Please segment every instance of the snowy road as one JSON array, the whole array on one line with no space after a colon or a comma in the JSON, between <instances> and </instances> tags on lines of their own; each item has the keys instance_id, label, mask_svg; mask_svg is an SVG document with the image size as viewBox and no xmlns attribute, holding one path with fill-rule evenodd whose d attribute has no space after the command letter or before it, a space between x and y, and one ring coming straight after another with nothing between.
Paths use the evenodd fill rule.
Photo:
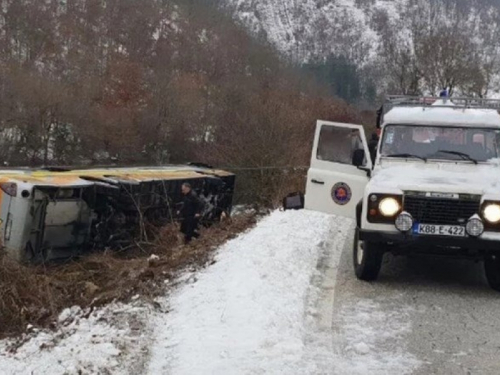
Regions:
<instances>
[{"instance_id":1,"label":"snowy road","mask_svg":"<svg viewBox=\"0 0 500 375\"><path fill-rule=\"evenodd\" d=\"M403 339L406 350L421 363L410 372L414 374L500 374L500 320L497 315L500 310L500 295L489 289L484 278L482 264L475 264L468 261L433 258L396 258L386 255L380 278L376 283L370 284L357 281L353 276L351 264L351 254L347 250L343 253L337 279L334 310L340 312L358 299L376 305L385 315L384 325L393 318L409 324L409 331ZM337 319L341 328L343 319ZM393 350L395 345L385 350Z\"/></svg>"},{"instance_id":2,"label":"snowy road","mask_svg":"<svg viewBox=\"0 0 500 375\"><path fill-rule=\"evenodd\" d=\"M500 321L497 317L500 310L500 297L486 286L481 265L469 262L438 259L411 259L386 257L380 280L372 285L354 279L351 263L352 222L304 211L288 213L276 213L262 223L236 247L233 243L229 252L188 290L172 301L173 315L177 319L159 340L168 342L166 350L157 345L150 373L158 373L167 367L172 374L367 374L500 374ZM309 279L308 288L304 288L305 279Z\"/></svg>"},{"instance_id":3,"label":"snowy road","mask_svg":"<svg viewBox=\"0 0 500 375\"><path fill-rule=\"evenodd\" d=\"M500 320L498 316L500 309L500 294L489 289L484 277L482 264L475 264L469 261L432 258L409 259L387 256L379 281L371 285L354 281L349 268L343 261L338 281L336 310L345 301L357 298L366 298L377 302L376 294L385 305L384 309L389 313L396 313L400 306L409 306L407 318L411 323L411 333L405 339L408 351L421 361L421 365L412 373L417 374L500 374Z\"/></svg>"},{"instance_id":4,"label":"snowy road","mask_svg":"<svg viewBox=\"0 0 500 375\"><path fill-rule=\"evenodd\" d=\"M137 374L367 374L500 374L500 296L487 287L480 264L438 259L411 259L386 257L379 282L370 284L357 281L352 273L351 258L352 222L313 212L294 212L276 212L261 221L254 229L223 246L218 253L215 263L200 273L186 274L182 285L171 295L158 299L159 309L135 306L110 307L89 319L77 319L54 340L41 333L13 354L1 355L4 343L0 342L0 369L5 373L64 374ZM51 341L53 346L37 349L37 344Z\"/></svg>"},{"instance_id":5,"label":"snowy road","mask_svg":"<svg viewBox=\"0 0 500 375\"><path fill-rule=\"evenodd\" d=\"M223 248L216 264L200 275L195 283L185 288L169 301L172 311L168 320L158 332L148 373L197 374L365 374L405 374L417 369L421 362L409 351L408 344L412 326L410 318L411 304L401 303L397 295L357 298L355 289L361 287L353 280L348 258L352 236L352 222L312 212L276 212L261 222L254 230ZM155 325L162 327L159 320Z\"/></svg>"}]
</instances>

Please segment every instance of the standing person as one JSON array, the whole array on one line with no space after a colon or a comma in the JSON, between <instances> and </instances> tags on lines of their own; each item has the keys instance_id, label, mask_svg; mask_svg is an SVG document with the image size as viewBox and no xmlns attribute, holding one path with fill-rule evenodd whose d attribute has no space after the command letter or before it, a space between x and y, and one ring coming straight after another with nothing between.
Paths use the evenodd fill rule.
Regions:
<instances>
[{"instance_id":1,"label":"standing person","mask_svg":"<svg viewBox=\"0 0 500 375\"><path fill-rule=\"evenodd\" d=\"M195 231L198 229L198 223L201 216L203 205L197 195L192 189L191 185L189 183L185 183L181 186L183 197L183 203L182 207L178 213L181 216L182 220L180 231L184 234L185 238L185 244L189 243L193 237L198 239L199 233Z\"/></svg>"},{"instance_id":2,"label":"standing person","mask_svg":"<svg viewBox=\"0 0 500 375\"><path fill-rule=\"evenodd\" d=\"M379 129L380 129L382 123L384 111L384 106L382 105L376 112L377 117L376 118L376 128Z\"/></svg>"},{"instance_id":3,"label":"standing person","mask_svg":"<svg viewBox=\"0 0 500 375\"><path fill-rule=\"evenodd\" d=\"M371 137L371 139L368 144L368 146L373 166L374 165L376 157L377 149L378 147L379 137L377 133L373 133Z\"/></svg>"}]
</instances>

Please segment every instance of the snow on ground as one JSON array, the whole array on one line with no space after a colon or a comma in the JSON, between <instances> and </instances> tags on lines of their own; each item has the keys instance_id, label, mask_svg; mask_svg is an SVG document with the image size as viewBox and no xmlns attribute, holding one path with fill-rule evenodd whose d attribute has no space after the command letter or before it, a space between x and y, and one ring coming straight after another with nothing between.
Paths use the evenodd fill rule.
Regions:
<instances>
[{"instance_id":1,"label":"snow on ground","mask_svg":"<svg viewBox=\"0 0 500 375\"><path fill-rule=\"evenodd\" d=\"M381 11L386 12L388 18L392 20L399 17L403 9L407 7L408 0L379 0L361 3L351 0L337 0L333 1L315 0L288 1L278 0L225 0L235 8L235 17L241 20L253 33L265 32L270 42L279 50L287 54L297 61L305 62L312 58L325 57L330 53L346 53L346 49L352 52L352 57L358 63L362 65L368 62L373 62L378 56L380 37L374 28L373 21L375 13ZM360 48L364 53L355 52L356 48Z\"/></svg>"},{"instance_id":2,"label":"snow on ground","mask_svg":"<svg viewBox=\"0 0 500 375\"><path fill-rule=\"evenodd\" d=\"M159 331L149 373L156 374L169 370L175 374L209 374L266 372L271 373L282 372L293 373L304 352L303 336L305 332L304 321L307 291L319 255L318 248L323 244L331 226L331 218L321 214L302 212L276 212L261 222L253 231L230 242L222 248L215 264L198 277L197 282L180 291L170 302L172 312L167 320L158 321Z\"/></svg>"},{"instance_id":3,"label":"snow on ground","mask_svg":"<svg viewBox=\"0 0 500 375\"><path fill-rule=\"evenodd\" d=\"M379 302L369 299L361 299L354 302L347 303L336 315L335 323L334 340L338 345L335 346L337 358L335 365L338 374L392 374L409 374L420 365L419 361L405 351L405 347L394 348L394 342L404 342L404 337L411 332L411 326L409 318L411 308L403 305L399 308L391 311L386 311L381 303L388 303L385 299Z\"/></svg>"},{"instance_id":4,"label":"snow on ground","mask_svg":"<svg viewBox=\"0 0 500 375\"><path fill-rule=\"evenodd\" d=\"M106 308L87 314L78 307L74 307L63 311L59 318L60 328L54 332L44 331L32 333L19 348L15 349L17 345L16 341L8 340L0 341L0 374L21 374L80 375L89 374L119 374L132 373L137 363L133 363L132 357L139 358L144 350L149 336L148 331L140 317L147 315L149 309L140 306L113 304Z\"/></svg>"},{"instance_id":5,"label":"snow on ground","mask_svg":"<svg viewBox=\"0 0 500 375\"><path fill-rule=\"evenodd\" d=\"M384 341L399 339L409 328L404 315L383 324L383 312L374 302L361 302L345 309L338 320L347 327L347 332L339 331L344 341L338 345L334 344L332 325L335 279L340 257L346 243L350 238L352 222L322 214L305 211L292 212L276 212L260 222L254 230L230 242L221 248L215 264L198 276L197 281L182 288L168 301L158 301L163 304L169 303L171 311L168 317L158 316L156 320L156 343L152 350L149 374L171 373L176 374L317 374L321 373L362 374L369 370L374 374L403 374L415 365L412 357L404 352L404 348L394 354L389 352L378 353L378 348Z\"/></svg>"},{"instance_id":6,"label":"snow on ground","mask_svg":"<svg viewBox=\"0 0 500 375\"><path fill-rule=\"evenodd\" d=\"M170 374L366 374L407 374L417 363L405 348L405 335L412 329L404 305L386 318L381 295L369 300L342 301L335 311L335 287L341 256L350 246L353 222L344 219L308 211L276 212L260 221L256 227L221 247L216 256L216 262L200 273L184 274L172 295L159 298L153 310L137 301L130 305L111 305L84 318L85 313L77 309L64 311L60 319L62 327L53 333L43 332L35 334L15 351L9 352L12 341L0 341L0 368L2 374ZM398 350L387 350L395 344Z\"/></svg>"}]
</instances>

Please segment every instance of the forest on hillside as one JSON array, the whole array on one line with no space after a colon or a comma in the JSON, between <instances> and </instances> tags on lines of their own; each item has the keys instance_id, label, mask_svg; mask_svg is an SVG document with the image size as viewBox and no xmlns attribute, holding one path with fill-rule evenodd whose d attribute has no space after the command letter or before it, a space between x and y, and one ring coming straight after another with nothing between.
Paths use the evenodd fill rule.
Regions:
<instances>
[{"instance_id":1,"label":"forest on hillside","mask_svg":"<svg viewBox=\"0 0 500 375\"><path fill-rule=\"evenodd\" d=\"M446 85L452 94L481 97L499 96L500 90L500 3L495 0L335 0L306 0L298 2L278 2L271 0L218 0L232 12L233 16L258 36L270 40L275 47L295 62L304 65L304 69L320 82L327 84L329 92L359 106L372 108L386 94L413 94L436 95Z\"/></svg>"},{"instance_id":2,"label":"forest on hillside","mask_svg":"<svg viewBox=\"0 0 500 375\"><path fill-rule=\"evenodd\" d=\"M333 97L278 56L271 46L248 35L247 31L223 13L201 1L129 0L0 0L0 157L5 166L75 165L110 164L130 165L136 163L160 164L199 161L226 168L249 168L303 166L308 163L316 118L350 121L358 120L355 111ZM273 185L273 179L283 180L283 173L255 170L245 184Z\"/></svg>"},{"instance_id":3,"label":"forest on hillside","mask_svg":"<svg viewBox=\"0 0 500 375\"><path fill-rule=\"evenodd\" d=\"M0 117L3 139L0 156L11 165L86 162L101 162L107 159L128 162L144 161L158 163L203 160L212 163L232 164L240 162L247 166L257 166L280 161L283 150L275 141L280 138L290 148L301 149L286 139L301 132L299 140L307 139L317 116L343 115L332 107L342 105L301 79L295 70L279 59L270 46L256 41L230 19L216 10L198 3L178 1L144 0L139 4L134 0L51 0L42 2L35 0L1 0L0 29ZM260 147L262 156L246 156L245 150ZM299 160L288 160L292 165Z\"/></svg>"},{"instance_id":4,"label":"forest on hillside","mask_svg":"<svg viewBox=\"0 0 500 375\"><path fill-rule=\"evenodd\" d=\"M303 31L302 55L310 58L299 62L296 55L280 52L267 36L249 31L248 26L236 17L235 10L218 2L198 0L0 0L0 157L4 166L101 165L163 164L196 161L236 171L249 200L275 200L285 193L303 188L304 168L308 165L316 119L372 124L371 112L359 112L363 109L373 110L384 94L436 94L444 85L455 95L489 96L499 82L500 70L500 20L498 6L479 2L404 0L394 2L398 14L371 6L377 2L355 0L351 4L370 16L368 26L348 15L347 11L334 13L335 28L320 7L336 3L318 4L313 18L318 21L311 35L306 34L300 23L289 25L298 39ZM369 29L378 36L375 54L362 35Z\"/></svg>"}]
</instances>

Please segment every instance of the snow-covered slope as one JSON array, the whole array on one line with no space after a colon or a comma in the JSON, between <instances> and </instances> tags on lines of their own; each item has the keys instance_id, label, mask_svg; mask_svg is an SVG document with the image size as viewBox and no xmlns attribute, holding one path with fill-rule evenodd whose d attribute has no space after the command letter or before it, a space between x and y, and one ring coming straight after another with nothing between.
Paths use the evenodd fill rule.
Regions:
<instances>
[{"instance_id":1,"label":"snow-covered slope","mask_svg":"<svg viewBox=\"0 0 500 375\"><path fill-rule=\"evenodd\" d=\"M381 36L380 29L389 21L394 20L414 5L415 1L409 0L225 0L234 13L235 17L239 19L254 33L264 35L281 51L300 61L308 60L312 57L323 56L331 52L344 54L361 63L375 58L379 40ZM462 0L446 0L451 4L458 4L457 9L467 12L475 6ZM500 5L494 2L482 1L480 6L484 7Z\"/></svg>"},{"instance_id":2,"label":"snow-covered slope","mask_svg":"<svg viewBox=\"0 0 500 375\"><path fill-rule=\"evenodd\" d=\"M139 373L145 357L144 355L151 333L145 323L149 308L138 302L130 305L112 304L102 309L91 312L82 310L78 307L64 310L59 317L59 328L55 331L38 331L34 329L28 334L15 340L6 340L0 341L0 374L5 375L29 374L48 375L132 374Z\"/></svg>"},{"instance_id":3,"label":"snow-covered slope","mask_svg":"<svg viewBox=\"0 0 500 375\"><path fill-rule=\"evenodd\" d=\"M377 0L371 1L337 0L328 1L318 0L227 0L233 8L236 17L240 19L256 34L263 34L281 51L299 61L306 61L314 57L325 55L331 52L341 53L364 63L374 57L379 36L373 23L374 19L382 12L391 17L396 17L407 4L407 0Z\"/></svg>"},{"instance_id":4,"label":"snow-covered slope","mask_svg":"<svg viewBox=\"0 0 500 375\"><path fill-rule=\"evenodd\" d=\"M416 92L415 84L421 91L434 93L445 85L452 85L464 95L492 95L499 90L500 64L500 2L491 0L474 1L453 0L427 1L423 0L219 0L229 8L235 18L240 20L254 34L265 38L286 56L299 63L308 62L321 62L330 56L341 56L356 66L361 74L364 86L374 82L379 95L390 89L399 93ZM461 41L450 44L450 40Z\"/></svg>"},{"instance_id":5,"label":"snow-covered slope","mask_svg":"<svg viewBox=\"0 0 500 375\"><path fill-rule=\"evenodd\" d=\"M229 243L221 249L216 263L197 277L195 282L180 289L169 301L171 312L168 317L158 316L155 323L156 343L153 347L149 374L301 374L408 374L420 363L405 349L404 338L411 328L404 311L389 319L376 302L358 299L338 312L334 313L335 285L341 256L351 240L353 222L347 220L309 211L293 212L276 212L258 224L254 230ZM334 314L345 332L336 337L332 328ZM397 347L390 352L383 349L386 342L398 343Z\"/></svg>"},{"instance_id":6,"label":"snow-covered slope","mask_svg":"<svg viewBox=\"0 0 500 375\"><path fill-rule=\"evenodd\" d=\"M409 374L420 362L407 350L405 338L412 328L403 305L389 316L382 308L383 301L376 293L377 301L357 297L345 304L336 312L334 307L337 276L342 257L351 240L353 222L347 220L309 211L276 212L265 218L253 229L221 247L213 264L201 273L183 274L180 286L171 294L157 299L154 309L137 301L129 305L112 305L89 315L77 308L65 311L60 318L61 327L55 332L39 332L19 344L8 340L0 342L0 374L48 374L52 375L95 374L184 374L188 375L209 374L367 374Z\"/></svg>"}]
</instances>

